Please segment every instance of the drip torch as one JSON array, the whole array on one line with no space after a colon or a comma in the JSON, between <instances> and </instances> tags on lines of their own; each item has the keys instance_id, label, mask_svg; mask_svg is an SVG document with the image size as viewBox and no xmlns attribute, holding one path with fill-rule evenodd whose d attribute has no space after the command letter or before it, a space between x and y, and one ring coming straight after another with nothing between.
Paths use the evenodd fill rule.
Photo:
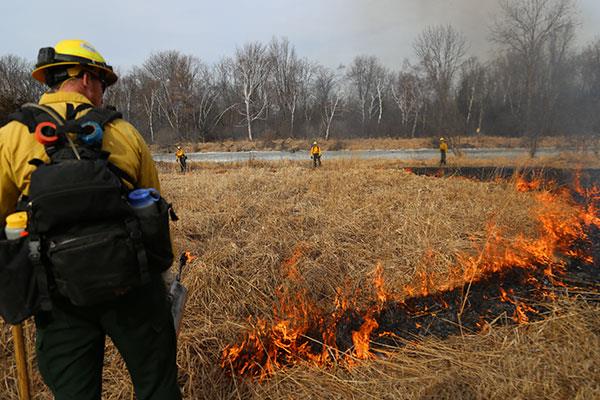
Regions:
<instances>
[{"instance_id":1,"label":"drip torch","mask_svg":"<svg viewBox=\"0 0 600 400\"><path fill-rule=\"evenodd\" d=\"M183 314L187 297L188 290L181 282L182 271L189 261L193 260L194 257L188 252L183 252L180 257L178 271L169 289L169 297L171 301L171 311L176 332L178 335L180 328Z\"/></svg>"}]
</instances>

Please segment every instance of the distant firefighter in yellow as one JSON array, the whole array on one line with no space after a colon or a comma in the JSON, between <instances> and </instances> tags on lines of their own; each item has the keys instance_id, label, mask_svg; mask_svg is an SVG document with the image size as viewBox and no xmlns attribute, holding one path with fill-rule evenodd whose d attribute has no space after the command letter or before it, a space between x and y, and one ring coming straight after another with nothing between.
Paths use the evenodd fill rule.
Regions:
<instances>
[{"instance_id":1,"label":"distant firefighter in yellow","mask_svg":"<svg viewBox=\"0 0 600 400\"><path fill-rule=\"evenodd\" d=\"M321 166L321 154L322 156L321 150L317 142L318 141L314 141L310 149L310 155L313 161L313 165L314 167Z\"/></svg>"},{"instance_id":2,"label":"distant firefighter in yellow","mask_svg":"<svg viewBox=\"0 0 600 400\"><path fill-rule=\"evenodd\" d=\"M183 173L185 173L187 169L186 161L187 159L187 155L186 157L184 150L180 147L182 146L177 146L177 150L175 154L177 160L180 165L181 171Z\"/></svg>"},{"instance_id":3,"label":"distant firefighter in yellow","mask_svg":"<svg viewBox=\"0 0 600 400\"><path fill-rule=\"evenodd\" d=\"M448 146L446 141L444 137L441 137L439 140L440 160L440 166L442 165L446 165L446 161L447 155Z\"/></svg>"}]
</instances>

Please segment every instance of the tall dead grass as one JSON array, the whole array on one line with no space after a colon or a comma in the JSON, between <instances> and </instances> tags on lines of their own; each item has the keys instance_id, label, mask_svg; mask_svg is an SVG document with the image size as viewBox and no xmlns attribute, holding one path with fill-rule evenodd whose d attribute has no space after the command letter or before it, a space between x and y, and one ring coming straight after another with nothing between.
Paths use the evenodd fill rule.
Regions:
<instances>
[{"instance_id":1,"label":"tall dead grass","mask_svg":"<svg viewBox=\"0 0 600 400\"><path fill-rule=\"evenodd\" d=\"M220 351L228 344L236 343L258 318L272 321L277 288L305 290L311 300L325 310L333 310L336 293L340 290L352 295L358 307L372 299L374 267L381 263L387 290L395 293L416 280L419 272L433 273L441 284L458 254L471 251L485 241L490 220L509 238L537 236L539 227L532 214L537 202L532 194L516 192L509 183L483 183L462 179L439 179L412 175L391 163L348 160L328 163L318 170L295 162L210 165L185 175L168 172L161 173L163 195L174 203L181 220L172 226L177 251L187 250L198 256L183 276L190 293L179 341L180 381L187 399L543 399L588 399L600 397L600 308L568 300L555 304L547 319L520 327L490 327L486 334L410 343L402 350L389 352L388 357L351 367L341 364L325 369L303 364L281 371L265 382L231 378L220 366ZM110 345L106 359L104 399L130 399L130 380L118 355ZM8 327L0 324L0 399L16 399L15 371L12 359L12 343ZM35 399L50 399L50 395L34 371ZM28 324L30 364L34 366L32 323ZM297 258L296 271L290 271L285 262L295 254Z\"/></svg>"}]
</instances>

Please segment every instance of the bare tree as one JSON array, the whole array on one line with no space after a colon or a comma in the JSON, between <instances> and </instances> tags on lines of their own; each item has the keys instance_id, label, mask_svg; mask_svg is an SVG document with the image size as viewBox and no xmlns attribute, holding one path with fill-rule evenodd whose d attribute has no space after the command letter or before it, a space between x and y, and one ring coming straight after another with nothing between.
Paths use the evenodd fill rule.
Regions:
<instances>
[{"instance_id":1,"label":"bare tree","mask_svg":"<svg viewBox=\"0 0 600 400\"><path fill-rule=\"evenodd\" d=\"M129 76L132 81L132 87L135 88L135 92L139 102L139 118L144 121L138 126L143 127L147 127L151 144L154 143L156 138L157 124L159 111L157 107L157 95L160 85L159 81L155 79L144 69L135 66Z\"/></svg>"},{"instance_id":2,"label":"bare tree","mask_svg":"<svg viewBox=\"0 0 600 400\"><path fill-rule=\"evenodd\" d=\"M221 71L219 66L212 68L200 63L198 79L194 83L194 94L193 98L194 106L194 118L195 124L199 130L200 139L204 142L213 129L220 123L225 114L235 107L235 103L228 103L224 107L218 99L222 93L220 90L218 75Z\"/></svg>"},{"instance_id":3,"label":"bare tree","mask_svg":"<svg viewBox=\"0 0 600 400\"><path fill-rule=\"evenodd\" d=\"M450 136L454 115L452 114L454 105L451 98L452 91L456 74L462 64L466 51L466 40L464 36L450 25L444 26L431 26L426 28L417 38L413 46L420 63L424 69L435 94L435 103L437 111L436 129L445 135Z\"/></svg>"},{"instance_id":4,"label":"bare tree","mask_svg":"<svg viewBox=\"0 0 600 400\"><path fill-rule=\"evenodd\" d=\"M138 89L134 80L131 75L125 75L118 72L117 73L120 77L118 81L112 86L109 89L105 95L104 102L116 107L121 112L122 112L126 120L133 121L133 111L134 105L132 99L137 93Z\"/></svg>"},{"instance_id":5,"label":"bare tree","mask_svg":"<svg viewBox=\"0 0 600 400\"><path fill-rule=\"evenodd\" d=\"M375 91L371 95L371 104L369 110L369 116L377 115L377 126L379 129L383 117L384 103L384 99L388 90L390 81L388 72L385 68L381 67L377 72L375 79Z\"/></svg>"},{"instance_id":6,"label":"bare tree","mask_svg":"<svg viewBox=\"0 0 600 400\"><path fill-rule=\"evenodd\" d=\"M329 68L319 66L316 71L316 76L313 90L315 95L317 107L319 108L321 120L321 128L324 132L324 139L328 141L331 133L331 127L334 119L339 112L343 94L340 81L341 77Z\"/></svg>"},{"instance_id":7,"label":"bare tree","mask_svg":"<svg viewBox=\"0 0 600 400\"><path fill-rule=\"evenodd\" d=\"M22 104L28 102L34 102L43 92L43 86L36 81L30 75L33 65L24 59L10 54L0 56L0 120L12 112Z\"/></svg>"},{"instance_id":8,"label":"bare tree","mask_svg":"<svg viewBox=\"0 0 600 400\"><path fill-rule=\"evenodd\" d=\"M584 49L578 59L578 63L580 72L579 85L579 90L586 96L600 100L600 37Z\"/></svg>"},{"instance_id":9,"label":"bare tree","mask_svg":"<svg viewBox=\"0 0 600 400\"><path fill-rule=\"evenodd\" d=\"M410 132L410 138L415 136L417 124L425 102L425 92L424 83L415 69L406 63L404 70L399 72L392 78L391 91L392 97L400 113L401 129L402 132Z\"/></svg>"},{"instance_id":10,"label":"bare tree","mask_svg":"<svg viewBox=\"0 0 600 400\"><path fill-rule=\"evenodd\" d=\"M252 122L262 117L267 108L268 104L267 94L265 88L271 67L271 59L267 56L265 46L257 42L253 42L236 49L235 58L231 66L233 71L234 85L237 91L241 96L243 105L238 111L243 117L247 127L248 139L253 141L252 126Z\"/></svg>"},{"instance_id":11,"label":"bare tree","mask_svg":"<svg viewBox=\"0 0 600 400\"><path fill-rule=\"evenodd\" d=\"M492 27L492 40L504 47L505 50L516 55L522 67L519 77L525 89L525 99L522 117L524 122L524 132L529 141L531 157L536 154L541 126L534 127L534 113L536 109L540 111L540 95L542 90L539 78L543 70L548 67L547 58L550 43L557 44L556 40L562 40L563 52L568 47L575 23L575 0L502 0L500 4L501 8L501 14Z\"/></svg>"},{"instance_id":12,"label":"bare tree","mask_svg":"<svg viewBox=\"0 0 600 400\"><path fill-rule=\"evenodd\" d=\"M472 57L467 60L463 65L461 73L461 77L457 99L458 107L463 117L464 125L464 133L467 135L472 132L480 130L483 116L483 101L485 94L485 68L476 58Z\"/></svg>"},{"instance_id":13,"label":"bare tree","mask_svg":"<svg viewBox=\"0 0 600 400\"><path fill-rule=\"evenodd\" d=\"M583 133L592 138L592 148L597 157L600 153L600 115L598 111L600 108L600 37L586 47L578 58L579 70L579 81L577 86L582 89L577 91L581 97L576 107L578 119L574 117Z\"/></svg>"},{"instance_id":14,"label":"bare tree","mask_svg":"<svg viewBox=\"0 0 600 400\"><path fill-rule=\"evenodd\" d=\"M150 102L156 101L160 114L174 133L189 138L189 134L193 127L192 115L194 106L193 101L193 88L199 74L200 66L199 60L189 55L183 55L177 51L164 51L152 55L144 62L143 69L158 85Z\"/></svg>"},{"instance_id":15,"label":"bare tree","mask_svg":"<svg viewBox=\"0 0 600 400\"><path fill-rule=\"evenodd\" d=\"M302 93L307 87L312 76L313 68L308 61L299 59L296 54L294 47L290 44L287 38L279 40L274 37L269 46L269 52L272 66L271 73L273 80L273 86L275 93L275 100L284 118L289 120L289 136L294 138L294 130L296 115Z\"/></svg>"},{"instance_id":16,"label":"bare tree","mask_svg":"<svg viewBox=\"0 0 600 400\"><path fill-rule=\"evenodd\" d=\"M347 73L347 78L351 85L352 91L356 97L361 118L362 135L367 134L367 124L376 114L380 123L383 110L383 89L386 73L385 68L381 65L376 57L358 56L352 62Z\"/></svg>"},{"instance_id":17,"label":"bare tree","mask_svg":"<svg viewBox=\"0 0 600 400\"><path fill-rule=\"evenodd\" d=\"M539 135L551 135L560 132L564 115L561 111L567 104L569 88L573 86L576 74L572 74L574 58L571 50L575 35L574 34L574 24L566 24L563 28L555 31L547 45L547 53L545 57L542 72L538 78L540 90L539 105L534 115L533 122Z\"/></svg>"}]
</instances>

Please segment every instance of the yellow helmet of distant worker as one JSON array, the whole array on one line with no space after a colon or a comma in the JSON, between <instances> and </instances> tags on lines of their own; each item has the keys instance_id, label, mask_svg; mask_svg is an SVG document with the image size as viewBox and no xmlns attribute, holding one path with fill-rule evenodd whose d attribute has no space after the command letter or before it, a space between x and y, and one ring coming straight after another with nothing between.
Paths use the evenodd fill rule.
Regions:
<instances>
[{"instance_id":1,"label":"yellow helmet of distant worker","mask_svg":"<svg viewBox=\"0 0 600 400\"><path fill-rule=\"evenodd\" d=\"M97 74L99 79L101 79L104 85L109 86L113 84L117 81L118 77L114 72L112 66L108 65L102 56L89 42L78 39L73 40L64 40L60 41L53 47L44 47L39 50L38 55L37 63L32 73L32 77L38 81L51 87L67 79L79 76L84 69Z\"/></svg>"},{"instance_id":2,"label":"yellow helmet of distant worker","mask_svg":"<svg viewBox=\"0 0 600 400\"><path fill-rule=\"evenodd\" d=\"M313 145L317 145L317 141L315 141L314 140Z\"/></svg>"},{"instance_id":3,"label":"yellow helmet of distant worker","mask_svg":"<svg viewBox=\"0 0 600 400\"><path fill-rule=\"evenodd\" d=\"M445 141L445 139L446 138L442 137L438 140L443 141Z\"/></svg>"}]
</instances>

